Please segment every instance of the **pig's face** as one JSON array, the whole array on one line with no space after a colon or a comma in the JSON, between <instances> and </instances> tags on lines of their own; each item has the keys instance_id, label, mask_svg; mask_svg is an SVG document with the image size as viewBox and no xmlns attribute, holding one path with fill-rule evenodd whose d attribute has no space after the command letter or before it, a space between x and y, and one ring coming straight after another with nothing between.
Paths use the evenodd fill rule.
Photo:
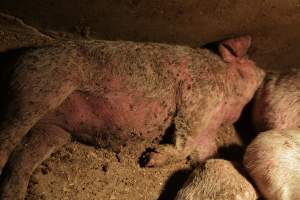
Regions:
<instances>
[{"instance_id":1,"label":"pig's face","mask_svg":"<svg viewBox=\"0 0 300 200\"><path fill-rule=\"evenodd\" d=\"M250 100L253 96L258 87L260 86L265 76L265 72L263 70L256 66L256 65L253 61L249 60L246 58L242 58L238 60L237 59L236 63L232 63L235 67L237 71L238 76L238 80L237 83L240 90L242 90L241 92L246 99Z\"/></svg>"},{"instance_id":2,"label":"pig's face","mask_svg":"<svg viewBox=\"0 0 300 200\"><path fill-rule=\"evenodd\" d=\"M234 71L235 76L233 76L233 81L236 85L237 91L237 95L245 98L250 100L261 83L264 78L265 74L263 70L257 67L255 63L247 58L247 51L250 46L251 42L251 36L245 36L239 38L227 40L220 43L219 47L219 51L224 61L228 63L228 64Z\"/></svg>"},{"instance_id":3,"label":"pig's face","mask_svg":"<svg viewBox=\"0 0 300 200\"><path fill-rule=\"evenodd\" d=\"M235 39L227 40L223 42L219 45L219 52L224 61L228 63L229 71L231 71L231 77L227 80L231 85L231 89L230 93L227 98L228 98L230 103L225 106L226 114L225 121L231 123L235 122L239 117L242 110L246 104L250 101L257 89L263 81L265 74L263 70L257 67L255 63L247 58L246 52L249 47L252 39L248 36Z\"/></svg>"},{"instance_id":4,"label":"pig's face","mask_svg":"<svg viewBox=\"0 0 300 200\"><path fill-rule=\"evenodd\" d=\"M249 60L245 59L234 63L230 63L233 73L231 82L231 86L232 90L227 97L230 103L225 105L226 114L224 123L233 123L238 120L243 109L246 104L251 100L255 93L258 88L262 82L265 75L264 71L256 66L255 63Z\"/></svg>"}]
</instances>

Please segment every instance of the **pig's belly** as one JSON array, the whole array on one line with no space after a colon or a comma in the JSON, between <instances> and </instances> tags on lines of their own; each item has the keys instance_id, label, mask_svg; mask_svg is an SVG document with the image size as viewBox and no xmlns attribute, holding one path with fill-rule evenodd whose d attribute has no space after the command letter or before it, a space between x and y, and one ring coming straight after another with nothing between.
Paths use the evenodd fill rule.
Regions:
<instances>
[{"instance_id":1,"label":"pig's belly","mask_svg":"<svg viewBox=\"0 0 300 200\"><path fill-rule=\"evenodd\" d=\"M66 130L79 139L89 143L93 143L100 146L110 146L116 143L122 143L122 144L139 139L153 139L163 134L166 128L170 125L175 109L175 102L171 96L164 98L153 100L155 99L146 98L140 95L132 94L121 92L108 93L102 97L96 97L80 91L75 91L53 112L44 117L43 121L49 123L55 123Z\"/></svg>"}]
</instances>

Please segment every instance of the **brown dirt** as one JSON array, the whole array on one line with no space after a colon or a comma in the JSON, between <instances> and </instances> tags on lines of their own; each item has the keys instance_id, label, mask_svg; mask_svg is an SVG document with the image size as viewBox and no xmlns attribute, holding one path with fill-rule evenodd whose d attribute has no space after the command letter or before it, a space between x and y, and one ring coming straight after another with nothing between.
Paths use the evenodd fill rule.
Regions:
<instances>
[{"instance_id":1,"label":"brown dirt","mask_svg":"<svg viewBox=\"0 0 300 200\"><path fill-rule=\"evenodd\" d=\"M127 147L123 148L120 153L117 154L107 150L99 149L75 142L72 142L53 155L37 169L31 179L28 191L27 200L50 199L70 199L91 200L95 199L112 200L137 200L172 199L185 179L190 169L189 165L185 161L158 168L141 168L138 162L138 158L145 149L147 143L142 143L135 146ZM165 192L164 189L168 189L171 186L173 190Z\"/></svg>"},{"instance_id":2,"label":"brown dirt","mask_svg":"<svg viewBox=\"0 0 300 200\"><path fill-rule=\"evenodd\" d=\"M238 35L249 34L253 37L253 47L251 57L262 67L275 69L286 69L292 67L300 67L299 55L300 47L300 0L291 0L287 1L277 0L210 0L193 0L185 1L167 0L163 1L157 0L91 0L87 1L81 0L50 0L46 1L34 0L0 0L0 11L23 19L25 23L34 27L46 34L61 38L90 38L114 40L150 41L183 44L194 46L200 46L211 42ZM20 43L24 43L23 39Z\"/></svg>"},{"instance_id":3,"label":"brown dirt","mask_svg":"<svg viewBox=\"0 0 300 200\"><path fill-rule=\"evenodd\" d=\"M38 167L31 178L28 190L27 200L69 199L88 200L98 199L109 200L169 200L173 199L191 172L193 163L190 163L188 160L157 168L146 168L140 167L139 158L146 148L152 146L154 143L145 141L135 145L122 147L120 152L116 153L103 149L98 149L74 141L55 153ZM242 147L242 142L232 127L228 127L219 129L217 143L227 149L228 160L232 158L232 153L238 156L239 152L235 152L228 148L232 145L236 147Z\"/></svg>"}]
</instances>

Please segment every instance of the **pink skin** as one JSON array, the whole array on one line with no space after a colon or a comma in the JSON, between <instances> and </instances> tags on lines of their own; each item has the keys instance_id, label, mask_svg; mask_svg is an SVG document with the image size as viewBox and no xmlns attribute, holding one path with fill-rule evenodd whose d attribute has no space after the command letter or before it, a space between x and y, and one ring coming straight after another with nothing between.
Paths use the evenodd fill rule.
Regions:
<instances>
[{"instance_id":1,"label":"pink skin","mask_svg":"<svg viewBox=\"0 0 300 200\"><path fill-rule=\"evenodd\" d=\"M41 121L44 123L53 123L62 127L69 132L88 143L93 143L96 145L102 145L95 142L109 142L107 141L97 141L97 134L105 134L104 131L113 130L115 135L123 142L126 143L130 139L148 138L152 139L159 136L163 130L167 128L167 124L170 123L171 118L168 114L168 109L164 108L156 101L148 101L141 97L141 95L133 91L130 96L123 92L113 93L115 92L108 93L103 97L94 97L78 91L73 93L65 100L63 104L54 111L45 116ZM166 98L165 102L169 103L170 111L176 102L169 102ZM147 127L148 121L152 122ZM106 146L114 144L102 144ZM159 129L158 125L163 126ZM113 143L117 141L109 141Z\"/></svg>"},{"instance_id":2,"label":"pink skin","mask_svg":"<svg viewBox=\"0 0 300 200\"><path fill-rule=\"evenodd\" d=\"M242 109L250 100L263 79L265 73L246 57L246 53L251 41L249 36L224 41L219 46L220 57L206 50L159 44L143 44L127 42L115 42L101 41L60 43L55 46L41 48L26 54L19 60L11 85L11 90L15 95L8 106L9 113L5 117L5 121L0 124L0 171L4 167L8 159L8 167L0 193L2 199L23 199L30 175L37 165L58 148L68 142L71 135L85 142L116 150L123 144L139 141L141 139L151 139L160 138L171 123L175 124L174 144L157 146L154 151L148 154L149 161L146 165L150 167L159 166L170 162L184 159L194 151L198 151L198 159L202 161L213 155L218 150L215 143L216 131L222 124L233 124L239 117Z\"/></svg>"}]
</instances>

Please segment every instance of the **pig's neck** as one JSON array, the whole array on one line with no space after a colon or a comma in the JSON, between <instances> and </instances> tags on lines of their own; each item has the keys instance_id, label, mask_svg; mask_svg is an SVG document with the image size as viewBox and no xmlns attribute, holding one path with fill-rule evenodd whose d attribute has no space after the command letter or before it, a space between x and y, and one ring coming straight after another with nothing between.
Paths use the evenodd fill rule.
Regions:
<instances>
[{"instance_id":1,"label":"pig's neck","mask_svg":"<svg viewBox=\"0 0 300 200\"><path fill-rule=\"evenodd\" d=\"M239 116L239 111L231 111L236 109L241 110L241 109L238 104L237 106L237 101L228 101L230 102L220 104L220 105L215 111L209 124L202 130L201 134L199 134L195 141L196 141L198 151L201 152L198 159L201 160L205 160L210 157L216 154L217 152L216 140L217 131L220 127L222 125L228 125L234 123L235 121Z\"/></svg>"},{"instance_id":2,"label":"pig's neck","mask_svg":"<svg viewBox=\"0 0 300 200\"><path fill-rule=\"evenodd\" d=\"M236 122L240 115L244 104L242 102L246 100L239 100L235 99L230 101L228 101L226 105L224 105L224 113L223 124L226 125L232 124Z\"/></svg>"},{"instance_id":3,"label":"pig's neck","mask_svg":"<svg viewBox=\"0 0 300 200\"><path fill-rule=\"evenodd\" d=\"M215 140L218 128L220 127L223 122L224 117L223 112L224 108L224 104L222 104L215 110L210 122L201 132L195 139L196 143L196 149L198 152L198 158L196 158L200 161L203 161L211 157L217 153L217 149L216 142Z\"/></svg>"},{"instance_id":4,"label":"pig's neck","mask_svg":"<svg viewBox=\"0 0 300 200\"><path fill-rule=\"evenodd\" d=\"M250 99L248 96L252 96L249 93L247 85L251 83L240 76L236 69L232 68L229 74L228 80L229 88L230 88L227 94L225 94L225 98L224 98L222 107L220 113L224 113L223 114L222 124L227 125L232 124L237 121L242 111L243 107L247 104Z\"/></svg>"},{"instance_id":5,"label":"pig's neck","mask_svg":"<svg viewBox=\"0 0 300 200\"><path fill-rule=\"evenodd\" d=\"M217 130L223 123L225 115L224 114L226 113L224 109L226 109L227 108L223 105L225 104L220 104L215 110L210 122L205 129L204 129L201 137L204 135L209 136L207 135L215 134L215 133Z\"/></svg>"}]
</instances>

